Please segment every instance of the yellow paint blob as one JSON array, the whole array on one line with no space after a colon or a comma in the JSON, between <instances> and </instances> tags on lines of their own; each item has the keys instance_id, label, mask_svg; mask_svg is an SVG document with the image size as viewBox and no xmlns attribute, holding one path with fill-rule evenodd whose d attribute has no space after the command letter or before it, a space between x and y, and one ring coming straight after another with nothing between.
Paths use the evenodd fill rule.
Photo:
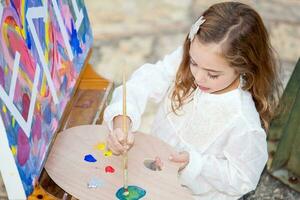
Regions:
<instances>
[{"instance_id":1,"label":"yellow paint blob","mask_svg":"<svg viewBox=\"0 0 300 200\"><path fill-rule=\"evenodd\" d=\"M108 157L112 156L112 152L109 150L108 150L104 152L104 156L107 157Z\"/></svg>"},{"instance_id":2,"label":"yellow paint blob","mask_svg":"<svg viewBox=\"0 0 300 200\"><path fill-rule=\"evenodd\" d=\"M99 143L94 147L98 150L102 150L101 151L105 150L106 146L106 144L104 143Z\"/></svg>"}]
</instances>

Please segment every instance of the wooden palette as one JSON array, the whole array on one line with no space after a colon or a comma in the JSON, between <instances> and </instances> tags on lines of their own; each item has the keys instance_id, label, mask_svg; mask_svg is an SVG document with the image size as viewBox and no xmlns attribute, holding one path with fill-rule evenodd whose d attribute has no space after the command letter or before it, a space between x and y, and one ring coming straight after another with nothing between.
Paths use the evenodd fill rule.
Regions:
<instances>
[{"instance_id":1,"label":"wooden palette","mask_svg":"<svg viewBox=\"0 0 300 200\"><path fill-rule=\"evenodd\" d=\"M95 146L99 143L106 141L106 137L109 131L104 125L85 125L71 128L59 133L54 143L45 166L46 170L53 181L68 193L79 199L116 199L115 193L123 186L123 172L122 168L123 162L122 156L114 156L104 157L104 151L98 150ZM169 155L174 151L170 146L153 136L141 133L135 134L135 143L132 149L128 153L128 185L134 185L142 188L146 190L146 195L141 199L149 199L153 200L158 199L192 199L192 196L188 190L180 185L177 176L179 165L168 160ZM153 159L157 156L160 157L163 163L163 167L161 171L152 171L144 166L144 160ZM87 185L92 178L103 180L103 186L96 188L88 188ZM98 161L94 163L84 162L84 156L88 154L93 155ZM115 169L115 173L105 173L105 166L111 166Z\"/></svg>"}]
</instances>

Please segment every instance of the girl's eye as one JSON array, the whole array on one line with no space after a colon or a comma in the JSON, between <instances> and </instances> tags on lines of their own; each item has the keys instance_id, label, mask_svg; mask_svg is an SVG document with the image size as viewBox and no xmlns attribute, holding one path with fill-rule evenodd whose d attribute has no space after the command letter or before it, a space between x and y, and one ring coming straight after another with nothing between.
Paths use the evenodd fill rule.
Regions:
<instances>
[{"instance_id":1,"label":"girl's eye","mask_svg":"<svg viewBox=\"0 0 300 200\"><path fill-rule=\"evenodd\" d=\"M212 79L216 79L220 76L218 75L212 75L208 73L208 77Z\"/></svg>"},{"instance_id":2,"label":"girl's eye","mask_svg":"<svg viewBox=\"0 0 300 200\"><path fill-rule=\"evenodd\" d=\"M190 61L190 65L195 66L197 66L196 62L195 64L191 59Z\"/></svg>"}]
</instances>

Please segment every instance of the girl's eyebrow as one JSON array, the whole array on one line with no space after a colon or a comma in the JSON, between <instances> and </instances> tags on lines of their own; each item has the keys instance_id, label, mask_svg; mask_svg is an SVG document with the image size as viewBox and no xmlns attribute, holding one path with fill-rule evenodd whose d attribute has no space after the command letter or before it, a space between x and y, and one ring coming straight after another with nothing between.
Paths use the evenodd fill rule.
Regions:
<instances>
[{"instance_id":1,"label":"girl's eyebrow","mask_svg":"<svg viewBox=\"0 0 300 200\"><path fill-rule=\"evenodd\" d=\"M201 68L207 71L219 73L222 73L222 71L219 71L207 68ZM190 58L194 64L195 63L197 65L198 65L194 60L191 55Z\"/></svg>"}]
</instances>

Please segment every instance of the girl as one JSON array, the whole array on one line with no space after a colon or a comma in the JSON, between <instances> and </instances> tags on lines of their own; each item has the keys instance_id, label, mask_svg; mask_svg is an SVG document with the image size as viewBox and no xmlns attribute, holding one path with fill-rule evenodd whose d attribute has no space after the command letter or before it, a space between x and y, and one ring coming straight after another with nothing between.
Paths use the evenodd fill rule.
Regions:
<instances>
[{"instance_id":1,"label":"girl","mask_svg":"<svg viewBox=\"0 0 300 200\"><path fill-rule=\"evenodd\" d=\"M107 142L110 149L117 155L122 153L133 145L134 137L133 132L139 128L141 117L148 99L161 103L152 127L152 133L175 148L179 153L170 157L171 161L181 163L179 178L182 184L189 188L196 199L236 199L256 188L262 171L268 159L266 139L266 132L278 101L280 84L272 50L266 29L259 14L247 5L236 2L227 2L213 5L205 11L192 27L183 45L162 60L154 64L145 64L135 71L127 83L127 109L128 117L127 122L131 129L128 135L128 144L124 145L124 134L121 130L122 112L122 87L117 88L114 93L111 104L105 110L104 119L111 131Z\"/></svg>"}]
</instances>

